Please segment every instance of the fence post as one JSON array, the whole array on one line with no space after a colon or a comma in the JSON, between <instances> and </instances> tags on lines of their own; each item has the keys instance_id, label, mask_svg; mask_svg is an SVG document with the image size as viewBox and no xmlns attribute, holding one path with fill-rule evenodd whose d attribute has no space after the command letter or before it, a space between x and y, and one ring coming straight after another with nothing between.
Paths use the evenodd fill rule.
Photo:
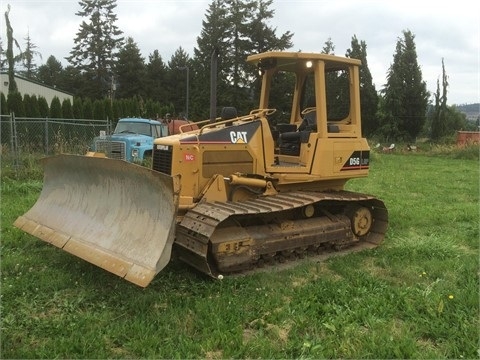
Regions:
<instances>
[{"instance_id":1,"label":"fence post","mask_svg":"<svg viewBox=\"0 0 480 360\"><path fill-rule=\"evenodd\" d=\"M13 150L13 157L14 163L13 163L15 170L16 175L18 175L17 170L18 172L19 164L19 152L17 138L17 133L15 120L15 116L14 112L10 112L10 121L11 139L10 137L12 152Z\"/></svg>"},{"instance_id":2,"label":"fence post","mask_svg":"<svg viewBox=\"0 0 480 360\"><path fill-rule=\"evenodd\" d=\"M49 154L49 141L48 124L48 118L47 116L45 123L45 155L48 156Z\"/></svg>"},{"instance_id":3,"label":"fence post","mask_svg":"<svg viewBox=\"0 0 480 360\"><path fill-rule=\"evenodd\" d=\"M10 128L10 147L13 154L15 154L14 141L14 136L13 119L13 114L11 111L10 116L10 122L9 120Z\"/></svg>"}]
</instances>

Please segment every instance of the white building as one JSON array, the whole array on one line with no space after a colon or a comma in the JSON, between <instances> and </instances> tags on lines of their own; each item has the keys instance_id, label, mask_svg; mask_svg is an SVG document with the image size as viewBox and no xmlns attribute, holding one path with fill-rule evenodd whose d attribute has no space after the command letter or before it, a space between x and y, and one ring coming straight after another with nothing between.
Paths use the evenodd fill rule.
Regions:
<instances>
[{"instance_id":1,"label":"white building","mask_svg":"<svg viewBox=\"0 0 480 360\"><path fill-rule=\"evenodd\" d=\"M23 97L26 94L31 95L29 96L36 95L38 99L39 96L44 97L50 107L50 105L52 100L55 96L59 98L61 104L64 99L70 99L70 101L73 105L73 95L67 92L61 90L54 87L48 86L17 75L15 75L15 81L17 85L18 91ZM4 93L5 97L7 97L9 84L9 80L8 73L2 72L0 75L0 92Z\"/></svg>"}]
</instances>

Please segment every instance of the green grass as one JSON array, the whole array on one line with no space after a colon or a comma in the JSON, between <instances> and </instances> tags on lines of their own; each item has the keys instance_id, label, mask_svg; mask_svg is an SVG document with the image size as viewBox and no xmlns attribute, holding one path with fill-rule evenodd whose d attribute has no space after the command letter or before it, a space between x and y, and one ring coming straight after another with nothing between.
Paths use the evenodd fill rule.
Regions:
<instances>
[{"instance_id":1,"label":"green grass","mask_svg":"<svg viewBox=\"0 0 480 360\"><path fill-rule=\"evenodd\" d=\"M479 358L479 160L457 159L450 156L429 156L418 154L372 154L372 169L369 178L353 180L348 185L349 189L373 194L385 201L389 211L390 223L385 242L378 248L320 262L308 259L289 269L267 271L247 276L227 277L220 281L213 281L176 261L170 263L146 289L142 289L96 267L48 245L12 227L12 222L35 202L41 188L41 180L12 180L2 177L1 220L1 317L1 358L332 358L464 358Z\"/></svg>"}]
</instances>

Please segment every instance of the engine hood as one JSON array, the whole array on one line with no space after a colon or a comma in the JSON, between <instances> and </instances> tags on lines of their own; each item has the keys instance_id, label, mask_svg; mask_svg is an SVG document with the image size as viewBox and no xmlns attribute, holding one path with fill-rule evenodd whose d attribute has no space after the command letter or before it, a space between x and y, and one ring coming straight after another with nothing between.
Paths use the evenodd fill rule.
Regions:
<instances>
[{"instance_id":1,"label":"engine hood","mask_svg":"<svg viewBox=\"0 0 480 360\"><path fill-rule=\"evenodd\" d=\"M101 137L97 137L93 140L97 141L99 140L114 141L121 141L135 144L136 143L145 144L152 143L154 139L150 136L139 134L127 133L123 133L121 134L114 134L106 136L102 138Z\"/></svg>"}]
</instances>

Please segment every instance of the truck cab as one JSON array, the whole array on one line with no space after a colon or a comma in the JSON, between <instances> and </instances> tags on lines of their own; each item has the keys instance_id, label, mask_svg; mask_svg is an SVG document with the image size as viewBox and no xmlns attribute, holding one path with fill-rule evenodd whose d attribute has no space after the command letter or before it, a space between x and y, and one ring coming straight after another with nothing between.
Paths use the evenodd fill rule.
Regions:
<instances>
[{"instance_id":1,"label":"truck cab","mask_svg":"<svg viewBox=\"0 0 480 360\"><path fill-rule=\"evenodd\" d=\"M168 129L167 125L155 120L140 118L124 118L119 120L112 135L101 134L100 136L94 138L90 151L97 153L103 153L106 157L111 158L125 160L129 162L141 162L147 157L152 155L153 142L155 138L163 137L168 135Z\"/></svg>"}]
</instances>

